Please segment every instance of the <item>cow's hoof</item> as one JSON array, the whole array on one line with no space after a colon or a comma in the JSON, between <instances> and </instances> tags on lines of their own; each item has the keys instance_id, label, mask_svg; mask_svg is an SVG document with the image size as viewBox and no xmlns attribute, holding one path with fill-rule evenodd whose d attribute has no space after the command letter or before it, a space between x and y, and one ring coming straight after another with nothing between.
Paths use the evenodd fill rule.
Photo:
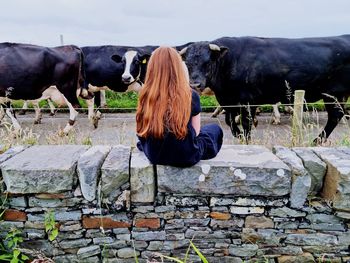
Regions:
<instances>
[{"instance_id":1,"label":"cow's hoof","mask_svg":"<svg viewBox=\"0 0 350 263\"><path fill-rule=\"evenodd\" d=\"M99 118L94 117L92 121L92 123L95 129L99 128L98 127Z\"/></svg>"},{"instance_id":2,"label":"cow's hoof","mask_svg":"<svg viewBox=\"0 0 350 263\"><path fill-rule=\"evenodd\" d=\"M41 124L41 120L36 120L35 119L34 124Z\"/></svg>"},{"instance_id":3,"label":"cow's hoof","mask_svg":"<svg viewBox=\"0 0 350 263\"><path fill-rule=\"evenodd\" d=\"M26 113L26 111L24 110L19 110L18 113L18 115L25 115Z\"/></svg>"},{"instance_id":4,"label":"cow's hoof","mask_svg":"<svg viewBox=\"0 0 350 263\"><path fill-rule=\"evenodd\" d=\"M323 137L318 137L314 139L312 143L312 146L323 146L327 143L327 139Z\"/></svg>"},{"instance_id":5,"label":"cow's hoof","mask_svg":"<svg viewBox=\"0 0 350 263\"><path fill-rule=\"evenodd\" d=\"M95 129L98 128L98 123L101 118L101 114L102 115L100 111L96 111L96 112L93 117L92 120L93 125Z\"/></svg>"},{"instance_id":6,"label":"cow's hoof","mask_svg":"<svg viewBox=\"0 0 350 263\"><path fill-rule=\"evenodd\" d=\"M50 117L55 116L55 112L50 112L49 116L52 116Z\"/></svg>"},{"instance_id":7,"label":"cow's hoof","mask_svg":"<svg viewBox=\"0 0 350 263\"><path fill-rule=\"evenodd\" d=\"M272 123L274 125L279 125L281 122L279 118L274 118L276 117L272 118L271 124Z\"/></svg>"}]
</instances>

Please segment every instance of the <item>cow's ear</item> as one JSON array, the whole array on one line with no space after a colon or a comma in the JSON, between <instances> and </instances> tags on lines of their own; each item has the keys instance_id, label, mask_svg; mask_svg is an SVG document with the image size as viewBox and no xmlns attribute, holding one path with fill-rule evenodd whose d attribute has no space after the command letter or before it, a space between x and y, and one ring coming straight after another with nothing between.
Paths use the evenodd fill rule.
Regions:
<instances>
[{"instance_id":1,"label":"cow's ear","mask_svg":"<svg viewBox=\"0 0 350 263\"><path fill-rule=\"evenodd\" d=\"M225 56L228 51L228 48L223 46L221 46L220 49L220 57L221 57Z\"/></svg>"},{"instance_id":2,"label":"cow's ear","mask_svg":"<svg viewBox=\"0 0 350 263\"><path fill-rule=\"evenodd\" d=\"M209 44L209 48L211 52L211 56L213 59L217 59L222 57L227 53L228 49L228 48L223 46L219 47L218 45L214 44Z\"/></svg>"},{"instance_id":3,"label":"cow's ear","mask_svg":"<svg viewBox=\"0 0 350 263\"><path fill-rule=\"evenodd\" d=\"M122 61L122 57L120 55L116 54L115 54L111 56L111 59L117 63L120 63Z\"/></svg>"},{"instance_id":4,"label":"cow's ear","mask_svg":"<svg viewBox=\"0 0 350 263\"><path fill-rule=\"evenodd\" d=\"M151 55L152 54L140 54L139 59L141 64L147 64Z\"/></svg>"}]
</instances>

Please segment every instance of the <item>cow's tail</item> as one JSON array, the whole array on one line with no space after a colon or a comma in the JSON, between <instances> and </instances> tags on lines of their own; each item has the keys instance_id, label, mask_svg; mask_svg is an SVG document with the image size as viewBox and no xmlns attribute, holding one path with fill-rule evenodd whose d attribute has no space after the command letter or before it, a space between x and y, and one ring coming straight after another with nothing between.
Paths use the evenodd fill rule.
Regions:
<instances>
[{"instance_id":1,"label":"cow's tail","mask_svg":"<svg viewBox=\"0 0 350 263\"><path fill-rule=\"evenodd\" d=\"M89 92L88 89L88 84L86 80L85 66L84 61L84 56L83 52L79 47L79 53L80 57L79 61L80 61L79 69L78 82L78 91L81 91L77 95L84 99L90 99L94 96L93 93Z\"/></svg>"}]
</instances>

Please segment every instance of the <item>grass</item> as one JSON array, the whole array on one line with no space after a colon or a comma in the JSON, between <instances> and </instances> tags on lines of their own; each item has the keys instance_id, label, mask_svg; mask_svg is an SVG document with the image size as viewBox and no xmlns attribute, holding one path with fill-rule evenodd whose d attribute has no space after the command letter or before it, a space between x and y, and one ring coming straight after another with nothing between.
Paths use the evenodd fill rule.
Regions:
<instances>
[{"instance_id":1,"label":"grass","mask_svg":"<svg viewBox=\"0 0 350 263\"><path fill-rule=\"evenodd\" d=\"M134 92L123 93L119 93L111 91L106 91L106 98L109 111L118 112L133 112L137 106L138 94ZM212 112L219 105L215 97L216 96L201 96L200 100L201 102L202 110L205 112ZM325 110L324 105L322 100L312 103L307 103L307 108L310 110L315 109L319 111ZM268 104L260 105L261 112L272 112L272 106ZM23 100L13 101L13 108L21 108L23 105ZM49 108L46 101L40 101L40 108ZM83 108L86 108L87 106L84 100L80 99L80 102ZM283 112L283 104L278 108ZM350 107L350 98L347 103L347 106ZM32 109L32 104L28 106Z\"/></svg>"}]
</instances>

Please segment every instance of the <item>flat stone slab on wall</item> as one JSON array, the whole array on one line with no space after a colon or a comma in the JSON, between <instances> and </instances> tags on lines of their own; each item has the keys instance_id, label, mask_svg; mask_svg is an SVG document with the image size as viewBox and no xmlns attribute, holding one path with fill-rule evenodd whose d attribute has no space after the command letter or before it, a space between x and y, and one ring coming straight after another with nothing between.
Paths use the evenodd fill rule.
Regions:
<instances>
[{"instance_id":1,"label":"flat stone slab on wall","mask_svg":"<svg viewBox=\"0 0 350 263\"><path fill-rule=\"evenodd\" d=\"M156 192L154 171L153 166L149 161L143 152L139 151L137 148L133 150L131 159L130 168L130 176L131 198L131 202L141 202L139 203L148 202L153 202L155 197Z\"/></svg>"},{"instance_id":2,"label":"flat stone slab on wall","mask_svg":"<svg viewBox=\"0 0 350 263\"><path fill-rule=\"evenodd\" d=\"M112 147L106 146L98 145L92 147L87 151L79 158L77 168L80 185L82 193L85 199L89 201L93 201L96 197L96 193L98 180L101 173L101 167L105 159L111 148Z\"/></svg>"},{"instance_id":3,"label":"flat stone slab on wall","mask_svg":"<svg viewBox=\"0 0 350 263\"><path fill-rule=\"evenodd\" d=\"M205 195L222 194L242 196L258 195L263 196L283 196L290 193L291 179L291 173L290 168L274 155L271 151L264 147L251 145L247 146L243 145L224 145L216 157L210 160L204 160L193 166L188 168L180 168L158 165L157 167L158 189L161 192L191 195L198 194Z\"/></svg>"},{"instance_id":4,"label":"flat stone slab on wall","mask_svg":"<svg viewBox=\"0 0 350 263\"><path fill-rule=\"evenodd\" d=\"M19 146L15 146L9 149L5 152L1 154L0 155L0 164L11 158L17 154L25 150L25 149L29 147L30 146L26 146L20 145Z\"/></svg>"},{"instance_id":5,"label":"flat stone slab on wall","mask_svg":"<svg viewBox=\"0 0 350 263\"><path fill-rule=\"evenodd\" d=\"M71 190L76 179L76 166L79 158L88 148L87 146L69 145L43 145L39 146L33 146L28 148L6 161L0 165L3 178L6 185L6 188L9 193L57 193L63 191Z\"/></svg>"},{"instance_id":6,"label":"flat stone slab on wall","mask_svg":"<svg viewBox=\"0 0 350 263\"><path fill-rule=\"evenodd\" d=\"M116 196L116 190L124 184L129 182L129 168L131 147L122 145L115 145L111 150L107 156L101 168L101 191L103 198L107 198L112 201Z\"/></svg>"},{"instance_id":7,"label":"flat stone slab on wall","mask_svg":"<svg viewBox=\"0 0 350 263\"><path fill-rule=\"evenodd\" d=\"M350 151L349 155L345 149L346 148L341 148L337 149L333 148L328 148L318 147L313 149L320 157L324 161L327 163L327 172L325 178L323 192L324 199L325 198L332 201L335 209L343 211L349 213L350 211Z\"/></svg>"}]
</instances>

